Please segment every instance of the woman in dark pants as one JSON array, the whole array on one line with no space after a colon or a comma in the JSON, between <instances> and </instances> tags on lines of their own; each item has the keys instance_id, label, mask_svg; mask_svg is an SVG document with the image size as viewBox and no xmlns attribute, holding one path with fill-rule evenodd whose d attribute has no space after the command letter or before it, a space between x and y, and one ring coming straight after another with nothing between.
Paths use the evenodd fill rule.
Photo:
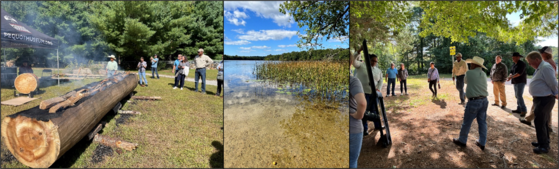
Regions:
<instances>
[{"instance_id":1,"label":"woman in dark pants","mask_svg":"<svg viewBox=\"0 0 559 169\"><path fill-rule=\"evenodd\" d=\"M178 66L179 70L178 77L180 89L183 90L184 82L187 75L188 74L189 64L187 60L188 59L182 59Z\"/></svg>"},{"instance_id":2,"label":"woman in dark pants","mask_svg":"<svg viewBox=\"0 0 559 169\"><path fill-rule=\"evenodd\" d=\"M401 66L398 72L397 76L399 81L400 81L401 95L403 95L405 89L405 93L407 96L407 81L408 73L407 69L405 69L404 63L401 63Z\"/></svg>"},{"instance_id":3,"label":"woman in dark pants","mask_svg":"<svg viewBox=\"0 0 559 169\"><path fill-rule=\"evenodd\" d=\"M431 62L430 65L430 69L428 71L428 76L429 88L432 92L434 97L437 97L437 83L439 83L439 73L435 66L434 62Z\"/></svg>"},{"instance_id":4,"label":"woman in dark pants","mask_svg":"<svg viewBox=\"0 0 559 169\"><path fill-rule=\"evenodd\" d=\"M222 87L224 79L223 75L224 73L224 66L223 64L224 62L223 59L217 67L218 71L217 82L217 89L216 96L220 96L222 89Z\"/></svg>"}]
</instances>

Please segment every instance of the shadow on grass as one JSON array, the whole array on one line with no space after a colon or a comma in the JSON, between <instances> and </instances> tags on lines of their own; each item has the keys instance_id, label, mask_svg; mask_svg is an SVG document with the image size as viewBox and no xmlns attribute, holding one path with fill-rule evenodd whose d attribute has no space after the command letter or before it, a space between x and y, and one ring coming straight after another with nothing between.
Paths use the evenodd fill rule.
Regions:
<instances>
[{"instance_id":1,"label":"shadow on grass","mask_svg":"<svg viewBox=\"0 0 559 169\"><path fill-rule=\"evenodd\" d=\"M439 106L443 109L446 109L447 105L446 101L444 99L434 98L432 100L433 103Z\"/></svg>"},{"instance_id":2,"label":"shadow on grass","mask_svg":"<svg viewBox=\"0 0 559 169\"><path fill-rule=\"evenodd\" d=\"M213 168L223 168L224 166L224 148L223 144L218 141L213 141L212 144L212 146L218 150L218 152L213 153L210 158L210 167Z\"/></svg>"}]
</instances>

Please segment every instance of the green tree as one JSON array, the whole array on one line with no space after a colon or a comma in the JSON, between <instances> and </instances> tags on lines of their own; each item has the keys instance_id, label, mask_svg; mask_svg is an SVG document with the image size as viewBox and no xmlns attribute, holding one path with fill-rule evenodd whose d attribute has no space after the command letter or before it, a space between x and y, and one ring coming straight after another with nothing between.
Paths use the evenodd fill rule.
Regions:
<instances>
[{"instance_id":1,"label":"green tree","mask_svg":"<svg viewBox=\"0 0 559 169\"><path fill-rule=\"evenodd\" d=\"M294 21L297 22L300 28L307 27L305 31L306 35L301 37L297 45L301 48L303 47L312 48L319 46L318 41L326 36L326 40L333 38L338 38L348 36L349 14L349 2L343 1L287 1L280 5L279 11L284 14L288 14L293 17ZM307 45L309 44L318 44L316 45Z\"/></svg>"}]
</instances>

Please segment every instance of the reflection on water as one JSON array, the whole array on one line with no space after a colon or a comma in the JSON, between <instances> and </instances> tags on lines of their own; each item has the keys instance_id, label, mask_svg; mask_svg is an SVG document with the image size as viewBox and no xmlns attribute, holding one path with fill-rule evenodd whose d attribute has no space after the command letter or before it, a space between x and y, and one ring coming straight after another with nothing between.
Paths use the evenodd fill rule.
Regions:
<instances>
[{"instance_id":1,"label":"reflection on water","mask_svg":"<svg viewBox=\"0 0 559 169\"><path fill-rule=\"evenodd\" d=\"M299 94L288 94L284 92L277 92L282 86L269 82L256 80L252 72L256 61L225 61L225 93L224 98L225 141L225 167L267 167L315 167L328 168L337 167L347 168L349 163L348 154L348 129L347 102L327 102L314 98L309 98Z\"/></svg>"}]
</instances>

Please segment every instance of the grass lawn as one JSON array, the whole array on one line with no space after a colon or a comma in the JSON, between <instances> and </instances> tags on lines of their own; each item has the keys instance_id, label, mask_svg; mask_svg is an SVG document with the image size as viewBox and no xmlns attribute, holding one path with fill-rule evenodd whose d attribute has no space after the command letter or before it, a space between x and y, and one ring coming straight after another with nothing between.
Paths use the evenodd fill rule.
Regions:
<instances>
[{"instance_id":1,"label":"grass lawn","mask_svg":"<svg viewBox=\"0 0 559 169\"><path fill-rule=\"evenodd\" d=\"M195 85L191 82L185 82L185 90L173 90L171 84L173 79L163 78L158 80L149 79L149 87L143 87L137 86L135 90L137 96L161 96L163 100L155 101L131 101L124 104L122 110L132 110L141 112L141 115L125 115L108 113L103 119L107 124L100 134L139 144L136 150L119 154L113 149L102 151L102 147L97 143L84 139L67 152L50 167L65 168L144 168L150 167L161 168L194 168L223 167L223 118L223 102L222 98L211 95L216 92L216 86L207 85L207 95L188 90ZM43 100L51 98L100 79L87 79L80 82L76 81L63 83L59 86L54 85L42 87L40 94L36 95L38 99L17 107L1 105L1 118L11 114L37 106ZM28 167L18 162L2 143L1 160L1 168L26 168ZM13 98L13 89L1 88L1 101Z\"/></svg>"}]
</instances>

